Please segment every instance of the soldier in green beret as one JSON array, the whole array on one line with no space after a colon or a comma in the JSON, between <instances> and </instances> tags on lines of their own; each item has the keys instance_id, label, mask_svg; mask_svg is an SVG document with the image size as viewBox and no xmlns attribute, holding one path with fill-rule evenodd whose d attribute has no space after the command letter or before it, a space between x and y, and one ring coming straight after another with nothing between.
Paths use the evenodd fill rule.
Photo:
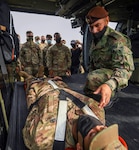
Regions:
<instances>
[{"instance_id":1,"label":"soldier in green beret","mask_svg":"<svg viewBox=\"0 0 139 150\"><path fill-rule=\"evenodd\" d=\"M108 12L102 7L100 6L96 6L90 10L86 16L86 21L89 27L90 32L93 34L93 39L90 50L90 62L89 73L87 77L87 81L84 90L86 94L97 94L101 95L99 106L103 107L107 106L112 102L110 101L115 94L115 92L126 87L134 69L134 65L133 60L131 49L131 43L128 37L125 35L121 33L114 30L108 26L109 20Z\"/></svg>"}]
</instances>

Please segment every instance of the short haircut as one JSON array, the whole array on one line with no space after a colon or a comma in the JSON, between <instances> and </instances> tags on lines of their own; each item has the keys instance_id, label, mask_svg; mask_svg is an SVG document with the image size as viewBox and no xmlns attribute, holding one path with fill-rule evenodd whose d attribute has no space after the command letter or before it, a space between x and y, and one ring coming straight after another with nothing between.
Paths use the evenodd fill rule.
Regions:
<instances>
[{"instance_id":1,"label":"short haircut","mask_svg":"<svg viewBox=\"0 0 139 150\"><path fill-rule=\"evenodd\" d=\"M55 34L54 32L54 37L58 35L61 36L60 33L56 32Z\"/></svg>"},{"instance_id":2,"label":"short haircut","mask_svg":"<svg viewBox=\"0 0 139 150\"><path fill-rule=\"evenodd\" d=\"M30 34L34 32L31 31L27 31L26 34Z\"/></svg>"},{"instance_id":3,"label":"short haircut","mask_svg":"<svg viewBox=\"0 0 139 150\"><path fill-rule=\"evenodd\" d=\"M52 35L48 34L47 33L46 38L52 38Z\"/></svg>"},{"instance_id":4,"label":"short haircut","mask_svg":"<svg viewBox=\"0 0 139 150\"><path fill-rule=\"evenodd\" d=\"M39 36L35 36L35 40L39 40L41 38Z\"/></svg>"}]
</instances>

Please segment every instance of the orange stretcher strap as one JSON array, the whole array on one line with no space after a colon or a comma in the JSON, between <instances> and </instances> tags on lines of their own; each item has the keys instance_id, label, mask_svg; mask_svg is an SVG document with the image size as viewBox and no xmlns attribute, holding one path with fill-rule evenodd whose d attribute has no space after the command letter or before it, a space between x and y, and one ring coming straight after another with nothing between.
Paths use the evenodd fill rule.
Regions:
<instances>
[{"instance_id":1,"label":"orange stretcher strap","mask_svg":"<svg viewBox=\"0 0 139 150\"><path fill-rule=\"evenodd\" d=\"M119 135L119 140L127 150L128 150L128 147L124 139L120 136ZM64 149L66 150L76 150L76 148L69 148L71 147Z\"/></svg>"},{"instance_id":2,"label":"orange stretcher strap","mask_svg":"<svg viewBox=\"0 0 139 150\"><path fill-rule=\"evenodd\" d=\"M64 149L66 150L76 150L76 148L69 148L71 147Z\"/></svg>"},{"instance_id":3,"label":"orange stretcher strap","mask_svg":"<svg viewBox=\"0 0 139 150\"><path fill-rule=\"evenodd\" d=\"M14 54L14 47L12 50L12 59L13 61L15 57Z\"/></svg>"},{"instance_id":4,"label":"orange stretcher strap","mask_svg":"<svg viewBox=\"0 0 139 150\"><path fill-rule=\"evenodd\" d=\"M6 31L6 27L2 25L0 25L0 30L5 31Z\"/></svg>"},{"instance_id":5,"label":"orange stretcher strap","mask_svg":"<svg viewBox=\"0 0 139 150\"><path fill-rule=\"evenodd\" d=\"M124 147L128 150L128 147L124 139L120 136L119 137L120 142L124 145Z\"/></svg>"}]
</instances>

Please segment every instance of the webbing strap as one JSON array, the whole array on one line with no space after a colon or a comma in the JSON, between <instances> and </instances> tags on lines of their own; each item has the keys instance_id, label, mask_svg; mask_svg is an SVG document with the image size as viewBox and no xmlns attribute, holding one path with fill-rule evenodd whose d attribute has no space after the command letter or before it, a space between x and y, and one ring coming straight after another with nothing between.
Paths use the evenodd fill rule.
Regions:
<instances>
[{"instance_id":1,"label":"webbing strap","mask_svg":"<svg viewBox=\"0 0 139 150\"><path fill-rule=\"evenodd\" d=\"M53 82L55 81L49 80L48 79L48 83L52 85L54 89L58 89L59 87Z\"/></svg>"},{"instance_id":2,"label":"webbing strap","mask_svg":"<svg viewBox=\"0 0 139 150\"><path fill-rule=\"evenodd\" d=\"M85 105L82 109L84 113L89 115L99 120L100 121L99 119L95 114L88 106L89 105Z\"/></svg>"},{"instance_id":3,"label":"webbing strap","mask_svg":"<svg viewBox=\"0 0 139 150\"><path fill-rule=\"evenodd\" d=\"M59 90L62 92L60 93L64 93L62 94L67 96L65 97L67 97L71 100L72 100L73 103L81 109L82 109L82 110L84 113L94 117L95 118L99 120L99 119L95 114L88 106L89 105L87 105L81 101L81 100L69 93L63 90Z\"/></svg>"},{"instance_id":4,"label":"webbing strap","mask_svg":"<svg viewBox=\"0 0 139 150\"><path fill-rule=\"evenodd\" d=\"M66 122L67 114L67 101L65 100L60 100L59 102L59 106L58 113L57 122L55 136L55 140L60 141L64 141L65 137Z\"/></svg>"},{"instance_id":5,"label":"webbing strap","mask_svg":"<svg viewBox=\"0 0 139 150\"><path fill-rule=\"evenodd\" d=\"M65 89L59 89L59 88L52 80L49 80L48 83L52 85L54 89L58 89L61 91L60 92L60 97L58 112L57 124L56 126L55 139L53 145L53 150L58 150L56 149L63 150L65 149L65 133L66 127L67 111L68 100L67 102L68 97L70 99L71 99L74 104L83 110L84 113L92 116L99 120L99 119L91 109L79 99L71 94L66 92L66 91L63 90Z\"/></svg>"},{"instance_id":6,"label":"webbing strap","mask_svg":"<svg viewBox=\"0 0 139 150\"><path fill-rule=\"evenodd\" d=\"M56 149L60 150L64 150L65 148L65 133L66 127L67 111L67 101L65 100L61 100L60 98L58 112L57 122L54 141L53 148L53 150L58 150Z\"/></svg>"},{"instance_id":7,"label":"webbing strap","mask_svg":"<svg viewBox=\"0 0 139 150\"><path fill-rule=\"evenodd\" d=\"M60 91L59 99L60 99L59 103L58 112L57 123L56 128L54 141L53 146L53 150L64 150L65 148L65 133L66 127L67 111L67 107L68 101L67 103L66 96L62 93ZM59 88L52 80L48 80L48 83L52 85L54 89L58 89Z\"/></svg>"},{"instance_id":8,"label":"webbing strap","mask_svg":"<svg viewBox=\"0 0 139 150\"><path fill-rule=\"evenodd\" d=\"M0 62L1 70L3 75L7 75L8 73L7 74L7 69L5 64L2 52L2 49L0 45Z\"/></svg>"}]
</instances>

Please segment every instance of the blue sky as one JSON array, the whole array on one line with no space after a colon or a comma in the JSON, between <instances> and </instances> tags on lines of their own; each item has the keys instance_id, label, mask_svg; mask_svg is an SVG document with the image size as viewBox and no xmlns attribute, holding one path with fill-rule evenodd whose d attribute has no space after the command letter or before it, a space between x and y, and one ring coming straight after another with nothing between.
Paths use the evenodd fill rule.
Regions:
<instances>
[{"instance_id":1,"label":"blue sky","mask_svg":"<svg viewBox=\"0 0 139 150\"><path fill-rule=\"evenodd\" d=\"M37 34L39 36L43 35L46 36L46 34L51 34L53 37L53 35L55 32L59 32L61 35L63 40L64 39L65 39L67 43L66 43L69 47L70 45L70 41L73 40L73 39L82 41L82 36L80 33L80 28L78 28L72 29L71 24L69 19L61 18L63 17L58 17L47 15L43 15L30 13L14 12L12 10L11 14L13 15L15 29L17 34L19 34L21 39L21 43L24 43L26 40L26 31L29 30L33 31L34 35L34 38ZM54 41L53 42L54 44Z\"/></svg>"},{"instance_id":2,"label":"blue sky","mask_svg":"<svg viewBox=\"0 0 139 150\"><path fill-rule=\"evenodd\" d=\"M80 28L76 28L72 29L70 21L70 19L66 19L61 17L47 15L43 15L30 13L16 12L12 11L11 13L13 16L15 29L17 34L19 34L21 39L21 43L27 42L26 41L26 31L29 30L33 31L34 35L34 38L37 34L39 36L43 35L46 36L46 34L51 34L53 37L53 35L55 32L59 32L61 35L63 37L61 38L66 40L66 45L70 47L70 41L73 40L80 40L82 43L82 38L83 38L81 34L80 33ZM110 23L110 26L114 28L115 26L114 24ZM53 42L54 44L54 41Z\"/></svg>"}]
</instances>

